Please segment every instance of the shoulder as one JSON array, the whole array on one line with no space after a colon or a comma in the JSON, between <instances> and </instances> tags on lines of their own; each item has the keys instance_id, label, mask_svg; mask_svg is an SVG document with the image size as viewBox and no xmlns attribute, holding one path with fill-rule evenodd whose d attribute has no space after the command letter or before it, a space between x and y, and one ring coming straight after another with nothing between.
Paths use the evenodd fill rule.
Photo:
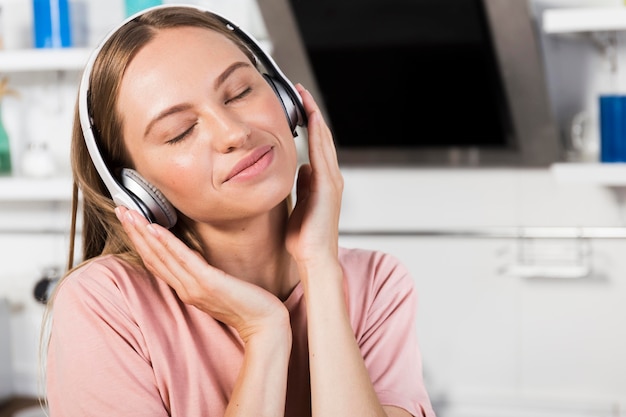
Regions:
<instances>
[{"instance_id":1,"label":"shoulder","mask_svg":"<svg viewBox=\"0 0 626 417\"><path fill-rule=\"evenodd\" d=\"M384 346L394 345L399 340L405 340L415 328L415 321L417 316L418 296L413 279L405 265L395 256L385 252L360 249L341 249L340 254L340 261L343 268L347 308L352 328L362 350L367 350L368 343ZM396 333L398 329L403 329L401 333Z\"/></svg>"},{"instance_id":2,"label":"shoulder","mask_svg":"<svg viewBox=\"0 0 626 417\"><path fill-rule=\"evenodd\" d=\"M358 279L367 276L376 280L386 280L391 279L403 281L412 282L409 271L403 263L394 255L381 251L356 248L346 248L342 247L339 251L339 259L346 276Z\"/></svg>"},{"instance_id":3,"label":"shoulder","mask_svg":"<svg viewBox=\"0 0 626 417\"><path fill-rule=\"evenodd\" d=\"M164 298L173 299L172 304L176 304L175 295L165 284L155 278L143 268L135 266L113 255L108 255L89 260L73 270L60 281L51 300L50 309L52 324L52 333L58 341L61 334L65 334L62 339L66 341L69 336L83 335L92 342L110 344L120 340L134 347L137 352L147 355L143 333L152 331L158 322L153 318L165 308ZM158 305L164 308L154 308Z\"/></svg>"},{"instance_id":4,"label":"shoulder","mask_svg":"<svg viewBox=\"0 0 626 417\"><path fill-rule=\"evenodd\" d=\"M60 284L60 288L71 287L91 287L95 286L100 287L113 286L118 287L131 280L144 280L148 275L147 271L132 264L114 255L104 255L90 260L77 267L66 275Z\"/></svg>"},{"instance_id":5,"label":"shoulder","mask_svg":"<svg viewBox=\"0 0 626 417\"><path fill-rule=\"evenodd\" d=\"M128 274L128 273L141 271L141 269L136 267L123 259L115 255L103 255L91 259L78 266L68 274L67 279L84 279L76 277L83 277L88 276L93 273L116 274Z\"/></svg>"},{"instance_id":6,"label":"shoulder","mask_svg":"<svg viewBox=\"0 0 626 417\"><path fill-rule=\"evenodd\" d=\"M157 285L149 273L144 269L131 264L113 255L105 255L88 261L74 269L61 280L55 292L53 303L55 310L65 303L74 304L78 303L83 304L94 303L91 305L114 304L127 304L127 299L145 291L149 292Z\"/></svg>"},{"instance_id":7,"label":"shoulder","mask_svg":"<svg viewBox=\"0 0 626 417\"><path fill-rule=\"evenodd\" d=\"M415 292L414 281L408 269L396 256L382 251L354 248L340 248L339 257L348 287L353 296L372 298L404 297Z\"/></svg>"}]
</instances>

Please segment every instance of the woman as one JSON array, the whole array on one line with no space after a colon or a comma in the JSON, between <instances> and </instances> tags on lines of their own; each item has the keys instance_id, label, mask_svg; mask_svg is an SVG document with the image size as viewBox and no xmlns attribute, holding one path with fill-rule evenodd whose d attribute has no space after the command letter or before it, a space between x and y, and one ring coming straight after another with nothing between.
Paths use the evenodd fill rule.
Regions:
<instances>
[{"instance_id":1,"label":"woman","mask_svg":"<svg viewBox=\"0 0 626 417\"><path fill-rule=\"evenodd\" d=\"M312 96L301 86L297 86L308 121L309 163L298 168L292 129L277 94L258 69L245 43L211 14L192 7L170 6L148 10L113 32L98 55L91 74L90 117L102 153L112 172L131 167L164 196L175 209L178 220L169 230L122 206L115 206L91 159L76 115L72 147L73 174L83 197L83 263L72 270L56 288L47 358L47 397L51 417L70 416L434 416L423 382L415 329L416 294L410 274L394 258L384 253L338 247L338 225L343 185L331 134ZM292 208L290 196L297 170L296 203Z\"/></svg>"}]
</instances>

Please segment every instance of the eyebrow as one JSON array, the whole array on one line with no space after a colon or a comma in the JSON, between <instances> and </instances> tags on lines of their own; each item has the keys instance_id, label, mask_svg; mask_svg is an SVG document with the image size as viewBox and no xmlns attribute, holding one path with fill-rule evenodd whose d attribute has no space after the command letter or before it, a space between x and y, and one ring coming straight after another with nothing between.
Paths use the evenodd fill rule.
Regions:
<instances>
[{"instance_id":1,"label":"eyebrow","mask_svg":"<svg viewBox=\"0 0 626 417\"><path fill-rule=\"evenodd\" d=\"M232 64L221 73L215 81L214 88L217 89L220 85L224 83L229 76L235 71L240 68L245 67L251 67L251 63L239 61Z\"/></svg>"},{"instance_id":2,"label":"eyebrow","mask_svg":"<svg viewBox=\"0 0 626 417\"><path fill-rule=\"evenodd\" d=\"M144 132L144 138L148 135L155 123L173 114L181 112L189 109L193 106L187 102L169 107L161 112L149 122ZM233 72L240 68L247 67L251 67L251 63L241 62L235 62L223 71L214 82L214 88L217 89L224 83Z\"/></svg>"},{"instance_id":3,"label":"eyebrow","mask_svg":"<svg viewBox=\"0 0 626 417\"><path fill-rule=\"evenodd\" d=\"M178 104L180 105L175 105L166 109L160 113L148 123L144 133L144 137L148 136L148 135L154 124L163 119L173 114L181 112L187 110L191 108L191 104Z\"/></svg>"}]
</instances>

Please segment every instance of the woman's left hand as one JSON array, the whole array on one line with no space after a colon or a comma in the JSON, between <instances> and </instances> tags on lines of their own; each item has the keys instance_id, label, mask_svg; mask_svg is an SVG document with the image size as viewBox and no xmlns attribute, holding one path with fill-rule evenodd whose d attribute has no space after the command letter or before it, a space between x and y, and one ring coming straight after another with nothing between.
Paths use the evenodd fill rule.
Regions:
<instances>
[{"instance_id":1,"label":"woman's left hand","mask_svg":"<svg viewBox=\"0 0 626 417\"><path fill-rule=\"evenodd\" d=\"M338 227L343 189L343 178L339 168L336 151L331 131L324 120L318 106L309 92L300 85L296 86L303 100L304 107L308 117L308 135L309 163L302 165L298 173L297 186L297 201L289 220L287 235L287 249L299 265L316 265L318 261L327 262L329 257L337 261L338 251Z\"/></svg>"}]
</instances>

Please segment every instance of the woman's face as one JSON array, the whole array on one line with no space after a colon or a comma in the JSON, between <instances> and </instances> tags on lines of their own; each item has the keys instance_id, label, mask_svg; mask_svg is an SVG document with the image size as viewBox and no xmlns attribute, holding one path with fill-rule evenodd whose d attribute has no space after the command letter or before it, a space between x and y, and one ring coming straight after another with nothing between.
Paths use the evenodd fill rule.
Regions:
<instances>
[{"instance_id":1,"label":"woman's face","mask_svg":"<svg viewBox=\"0 0 626 417\"><path fill-rule=\"evenodd\" d=\"M122 119L124 141L136 170L164 194L175 207L192 220L209 223L238 219L268 211L282 201L292 189L297 161L295 144L282 106L272 89L239 48L223 35L207 29L185 27L160 31L153 40L141 49L129 65L122 79L117 110Z\"/></svg>"}]
</instances>

